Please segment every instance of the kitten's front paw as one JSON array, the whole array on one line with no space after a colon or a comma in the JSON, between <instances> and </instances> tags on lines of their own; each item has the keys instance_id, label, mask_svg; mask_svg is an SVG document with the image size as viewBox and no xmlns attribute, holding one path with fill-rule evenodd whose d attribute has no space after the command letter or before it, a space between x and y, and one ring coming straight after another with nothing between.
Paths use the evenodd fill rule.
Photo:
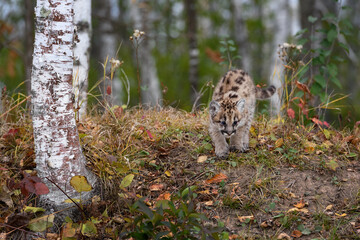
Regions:
<instances>
[{"instance_id":1,"label":"kitten's front paw","mask_svg":"<svg viewBox=\"0 0 360 240\"><path fill-rule=\"evenodd\" d=\"M231 152L247 152L249 148L248 145L249 144L242 144L239 146L231 146L230 149Z\"/></svg>"},{"instance_id":2,"label":"kitten's front paw","mask_svg":"<svg viewBox=\"0 0 360 240\"><path fill-rule=\"evenodd\" d=\"M227 150L225 151L215 151L217 157L221 159L226 159L228 157L229 153L229 151Z\"/></svg>"}]
</instances>

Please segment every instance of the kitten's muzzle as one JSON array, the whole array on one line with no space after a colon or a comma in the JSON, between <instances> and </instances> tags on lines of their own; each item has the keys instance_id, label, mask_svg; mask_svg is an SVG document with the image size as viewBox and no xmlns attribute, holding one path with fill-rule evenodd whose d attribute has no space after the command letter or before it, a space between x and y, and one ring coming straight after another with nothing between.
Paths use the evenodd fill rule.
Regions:
<instances>
[{"instance_id":1,"label":"kitten's muzzle","mask_svg":"<svg viewBox=\"0 0 360 240\"><path fill-rule=\"evenodd\" d=\"M221 130L221 132L225 137L229 137L234 134L235 134L236 130L229 131L223 130Z\"/></svg>"}]
</instances>

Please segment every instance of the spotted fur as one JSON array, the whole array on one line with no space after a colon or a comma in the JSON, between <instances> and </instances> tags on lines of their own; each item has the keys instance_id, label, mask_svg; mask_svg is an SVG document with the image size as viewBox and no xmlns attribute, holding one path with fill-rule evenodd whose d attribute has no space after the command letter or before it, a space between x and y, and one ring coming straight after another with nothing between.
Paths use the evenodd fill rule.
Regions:
<instances>
[{"instance_id":1,"label":"spotted fur","mask_svg":"<svg viewBox=\"0 0 360 240\"><path fill-rule=\"evenodd\" d=\"M215 152L218 157L225 158L228 156L229 151L245 151L248 149L249 139L249 131L254 114L256 99L265 99L270 97L274 94L276 90L274 86L271 86L267 89L263 89L256 87L248 74L242 70L233 70L226 73L219 82L216 87L209 108L210 118L209 133L215 146ZM230 144L227 143L227 138L230 138Z\"/></svg>"}]
</instances>

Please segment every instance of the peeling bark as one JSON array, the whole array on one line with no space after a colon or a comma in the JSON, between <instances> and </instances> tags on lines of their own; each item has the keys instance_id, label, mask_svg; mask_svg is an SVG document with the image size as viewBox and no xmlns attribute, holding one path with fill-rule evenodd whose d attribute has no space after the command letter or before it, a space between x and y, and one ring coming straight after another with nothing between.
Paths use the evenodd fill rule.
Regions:
<instances>
[{"instance_id":1,"label":"peeling bark","mask_svg":"<svg viewBox=\"0 0 360 240\"><path fill-rule=\"evenodd\" d=\"M36 20L36 25L32 72L31 79L32 109L33 131L38 175L46 184L49 188L50 192L46 195L42 195L41 201L56 207L67 205L62 202L68 198L57 188L44 178L47 177L56 183L72 197L77 198L79 194L69 185L70 178L76 175L82 175L87 177L91 185L96 181L93 175L89 173L85 167L85 159L80 147L79 138L74 116L72 97L73 49L74 26L73 21L73 0L38 0L35 10ZM82 194L82 199L87 199L90 194Z\"/></svg>"},{"instance_id":2,"label":"peeling bark","mask_svg":"<svg viewBox=\"0 0 360 240\"><path fill-rule=\"evenodd\" d=\"M76 26L76 32L77 34L74 49L74 82L75 106L78 110L80 120L84 120L86 116L87 102L88 76L89 66L90 51L91 27L91 1L87 0L74 0L74 22Z\"/></svg>"}]
</instances>

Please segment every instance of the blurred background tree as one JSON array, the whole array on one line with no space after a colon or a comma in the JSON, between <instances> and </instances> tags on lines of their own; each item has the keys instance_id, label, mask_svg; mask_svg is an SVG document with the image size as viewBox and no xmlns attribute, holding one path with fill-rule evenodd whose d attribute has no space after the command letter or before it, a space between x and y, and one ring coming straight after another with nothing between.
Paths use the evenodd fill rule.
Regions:
<instances>
[{"instance_id":1,"label":"blurred background tree","mask_svg":"<svg viewBox=\"0 0 360 240\"><path fill-rule=\"evenodd\" d=\"M140 99L137 90L137 68L135 51L129 38L133 33L134 29L143 27L146 34L143 44L139 49L140 76L146 82L157 81L161 92L163 106L171 106L191 111L196 96L202 95L198 103L200 107L206 107L213 91L209 82L215 83L228 69L230 59L232 67L246 69L257 84L264 85L273 81L276 73L280 76L283 66L278 58L278 45L286 42L304 45L302 53L304 64L309 59L320 56L319 49L325 49L326 64L311 63L303 78L304 82L321 73L327 81L326 92L330 96L351 94L336 105L340 108L323 113L329 123L345 126L360 118L360 65L359 61L360 41L360 15L360 0L321 0L317 1L303 0L233 0L229 1L207 0L188 1L184 0L160 0L156 1L138 0L108 0L104 1L92 1L92 20L93 30L90 59L89 90L104 76L104 64L106 57L118 59L125 62L121 66L130 82L130 106L138 105ZM33 38L33 7L36 0L1 0L0 8L0 86L6 86L9 93L19 92L29 94L27 87L29 76ZM112 83L112 104L127 104L127 94L124 88L124 75L118 69ZM94 87L92 96L103 93L104 88ZM98 103L94 97L89 97L90 106ZM134 16L134 6L143 8L138 14ZM336 83L331 74L335 74L340 85ZM332 64L336 66L336 72L331 68ZM142 86L143 91L149 90L146 86ZM260 111L269 109L261 106ZM300 30L302 34L296 35Z\"/></svg>"}]
</instances>

